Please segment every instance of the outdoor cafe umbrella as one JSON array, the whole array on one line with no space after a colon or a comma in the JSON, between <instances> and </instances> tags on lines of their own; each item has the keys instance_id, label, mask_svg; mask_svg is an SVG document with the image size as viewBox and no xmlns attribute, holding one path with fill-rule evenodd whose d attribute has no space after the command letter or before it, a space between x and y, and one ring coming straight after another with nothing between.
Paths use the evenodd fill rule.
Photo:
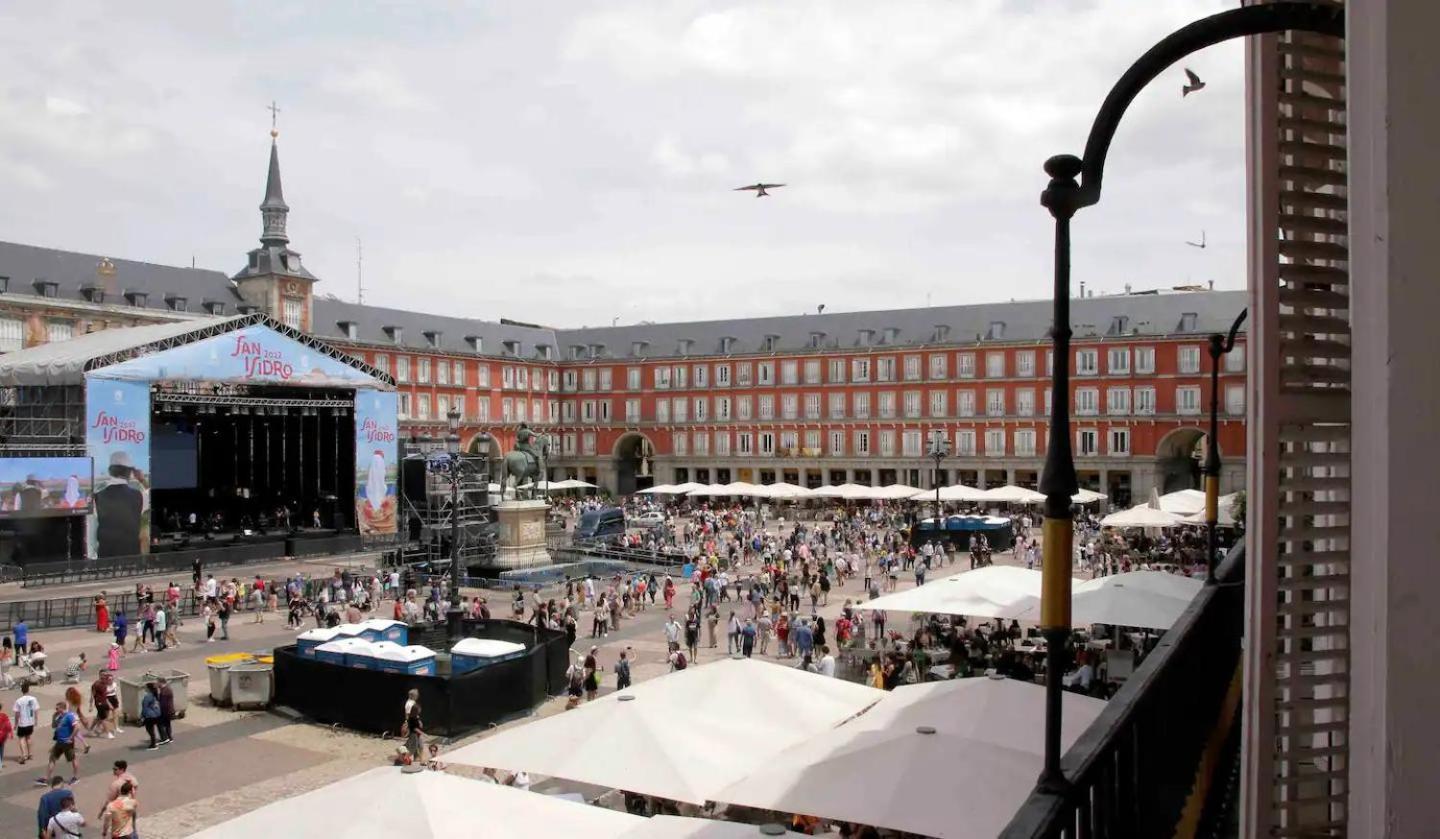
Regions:
<instances>
[{"instance_id":1,"label":"outdoor cafe umbrella","mask_svg":"<svg viewBox=\"0 0 1440 839\"><path fill-rule=\"evenodd\" d=\"M1167 630L1175 623L1204 585L1202 580L1178 574L1145 570L1105 576L1077 583L1072 590L1072 625L1079 627L1100 624L1158 630ZM1036 606L1020 616L1021 620L1039 620L1039 610Z\"/></svg>"},{"instance_id":2,"label":"outdoor cafe umbrella","mask_svg":"<svg viewBox=\"0 0 1440 839\"><path fill-rule=\"evenodd\" d=\"M1083 488L1080 488L1072 497L1073 504L1086 504L1104 500L1109 497L1105 494Z\"/></svg>"},{"instance_id":3,"label":"outdoor cafe umbrella","mask_svg":"<svg viewBox=\"0 0 1440 839\"><path fill-rule=\"evenodd\" d=\"M875 688L754 659L738 658L676 671L599 698L575 709L500 732L446 755L450 763L520 770L697 804L713 799L716 791L780 756L804 739L855 716L884 695Z\"/></svg>"},{"instance_id":4,"label":"outdoor cafe umbrella","mask_svg":"<svg viewBox=\"0 0 1440 839\"><path fill-rule=\"evenodd\" d=\"M784 836L797 837L803 835L785 830L781 826L770 824L764 826L744 823L666 815L657 815L646 819L623 835L621 839L757 839L768 836Z\"/></svg>"},{"instance_id":5,"label":"outdoor cafe umbrella","mask_svg":"<svg viewBox=\"0 0 1440 839\"><path fill-rule=\"evenodd\" d=\"M943 502L950 501L981 501L986 499L984 491L977 488L961 484L943 487L938 492L939 500ZM910 497L910 500L919 501L935 501L937 494L935 489L918 492Z\"/></svg>"},{"instance_id":6,"label":"outdoor cafe umbrella","mask_svg":"<svg viewBox=\"0 0 1440 839\"><path fill-rule=\"evenodd\" d=\"M876 489L874 497L881 500L904 500L909 499L921 491L920 489L912 486L901 484L892 484Z\"/></svg>"},{"instance_id":7,"label":"outdoor cafe umbrella","mask_svg":"<svg viewBox=\"0 0 1440 839\"><path fill-rule=\"evenodd\" d=\"M674 485L663 484L636 491L638 494L653 494L657 495L664 494L676 494L676 488Z\"/></svg>"},{"instance_id":8,"label":"outdoor cafe umbrella","mask_svg":"<svg viewBox=\"0 0 1440 839\"><path fill-rule=\"evenodd\" d=\"M1038 492L1014 485L1006 485L984 490L982 500L1005 503L1040 503L1045 501L1046 496Z\"/></svg>"},{"instance_id":9,"label":"outdoor cafe umbrella","mask_svg":"<svg viewBox=\"0 0 1440 839\"><path fill-rule=\"evenodd\" d=\"M1000 678L981 677L898 687L863 715L839 727L818 733L715 795L718 801L853 822L943 838L995 836L1007 825L1031 791L1043 764L1045 688L1037 684ZM1101 712L1105 702L1068 691L1062 698L1062 750L1070 747Z\"/></svg>"},{"instance_id":10,"label":"outdoor cafe umbrella","mask_svg":"<svg viewBox=\"0 0 1440 839\"><path fill-rule=\"evenodd\" d=\"M314 836L343 836L347 839L412 839L477 835L477 813L484 813L483 835L490 839L533 839L538 836L580 836L586 839L616 839L643 825L644 819L621 812L433 770L405 772L396 767L379 767L306 793L275 801L192 835L192 839L253 839L257 837Z\"/></svg>"},{"instance_id":11,"label":"outdoor cafe umbrella","mask_svg":"<svg viewBox=\"0 0 1440 839\"><path fill-rule=\"evenodd\" d=\"M759 497L781 500L791 500L809 498L813 496L813 492L807 488L783 482L756 487L755 494Z\"/></svg>"},{"instance_id":12,"label":"outdoor cafe umbrella","mask_svg":"<svg viewBox=\"0 0 1440 839\"><path fill-rule=\"evenodd\" d=\"M871 488L851 483L846 483L833 486L827 485L812 491L812 497L819 498L830 498L851 499L855 497L852 493L867 491Z\"/></svg>"},{"instance_id":13,"label":"outdoor cafe umbrella","mask_svg":"<svg viewBox=\"0 0 1440 839\"><path fill-rule=\"evenodd\" d=\"M1182 516L1153 507L1147 504L1143 504L1111 514L1101 519L1101 527L1128 528L1164 528L1180 526L1185 523Z\"/></svg>"},{"instance_id":14,"label":"outdoor cafe umbrella","mask_svg":"<svg viewBox=\"0 0 1440 839\"><path fill-rule=\"evenodd\" d=\"M1038 606L1041 590L1041 572L1012 566L991 565L931 581L915 588L888 594L860 605L867 609L960 615L983 618L1013 619L1022 616L1031 606Z\"/></svg>"}]
</instances>

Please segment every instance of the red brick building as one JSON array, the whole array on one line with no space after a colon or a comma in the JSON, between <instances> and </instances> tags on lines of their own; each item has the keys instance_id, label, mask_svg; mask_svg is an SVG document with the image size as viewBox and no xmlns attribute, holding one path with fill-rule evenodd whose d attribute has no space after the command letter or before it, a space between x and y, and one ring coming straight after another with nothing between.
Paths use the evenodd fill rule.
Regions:
<instances>
[{"instance_id":1,"label":"red brick building","mask_svg":"<svg viewBox=\"0 0 1440 839\"><path fill-rule=\"evenodd\" d=\"M1048 436L1050 304L1043 301L568 330L365 306L312 294L315 280L289 246L277 148L272 143L262 215L262 242L235 276L0 243L0 352L111 326L262 310L337 345L394 376L400 385L402 433L444 435L450 410L460 411L463 444L488 431L508 450L522 420L551 439L553 476L582 478L625 493L659 482L785 481L808 486L843 483L931 485L930 435L943 433L952 454L943 462L944 483L1035 485ZM1073 301L1073 440L1082 485L1108 493L1119 505L1161 491L1197 485L1197 451L1209 406L1207 335L1225 330L1245 303L1244 292L1178 291L1085 298ZM1223 491L1240 488L1244 470L1244 353L1230 353L1221 377L1221 445L1227 456Z\"/></svg>"}]
</instances>

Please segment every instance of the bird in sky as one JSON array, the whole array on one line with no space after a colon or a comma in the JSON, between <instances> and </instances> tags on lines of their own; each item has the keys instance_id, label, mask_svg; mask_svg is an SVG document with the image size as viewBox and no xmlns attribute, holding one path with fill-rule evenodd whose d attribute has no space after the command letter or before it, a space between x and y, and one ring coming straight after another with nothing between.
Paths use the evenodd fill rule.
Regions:
<instances>
[{"instance_id":1,"label":"bird in sky","mask_svg":"<svg viewBox=\"0 0 1440 839\"><path fill-rule=\"evenodd\" d=\"M1199 242L1186 241L1185 243L1190 246L1202 249L1206 248L1206 235L1205 230L1202 229L1202 234Z\"/></svg>"},{"instance_id":2,"label":"bird in sky","mask_svg":"<svg viewBox=\"0 0 1440 839\"><path fill-rule=\"evenodd\" d=\"M1188 83L1182 86L1182 98L1192 93L1203 89L1207 85L1191 70L1185 67L1184 72L1188 79Z\"/></svg>"},{"instance_id":3,"label":"bird in sky","mask_svg":"<svg viewBox=\"0 0 1440 839\"><path fill-rule=\"evenodd\" d=\"M783 187L786 184L774 183L758 183L756 184L737 188L733 191L756 191L756 197L765 197L769 194L767 190Z\"/></svg>"}]
</instances>

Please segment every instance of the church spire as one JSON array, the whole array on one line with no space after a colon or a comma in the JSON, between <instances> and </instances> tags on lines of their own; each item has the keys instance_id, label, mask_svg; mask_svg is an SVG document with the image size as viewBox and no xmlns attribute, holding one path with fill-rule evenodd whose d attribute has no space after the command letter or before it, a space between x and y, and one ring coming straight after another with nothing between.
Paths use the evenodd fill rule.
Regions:
<instances>
[{"instance_id":1,"label":"church spire","mask_svg":"<svg viewBox=\"0 0 1440 839\"><path fill-rule=\"evenodd\" d=\"M271 146L265 196L260 208L262 215L262 230L261 243L266 246L284 247L289 242L286 230L286 221L289 209L284 200L277 146L278 130L275 123L280 109L273 102L269 108L272 114Z\"/></svg>"}]
</instances>

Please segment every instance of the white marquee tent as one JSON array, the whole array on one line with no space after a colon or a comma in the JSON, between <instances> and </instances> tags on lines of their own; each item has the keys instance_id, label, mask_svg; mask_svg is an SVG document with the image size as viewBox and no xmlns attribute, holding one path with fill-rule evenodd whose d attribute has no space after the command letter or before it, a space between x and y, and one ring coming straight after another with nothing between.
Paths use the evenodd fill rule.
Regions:
<instances>
[{"instance_id":1,"label":"white marquee tent","mask_svg":"<svg viewBox=\"0 0 1440 839\"><path fill-rule=\"evenodd\" d=\"M1170 629L1204 585L1203 581L1187 576L1157 571L1135 571L1078 582L1072 589L1072 626L1102 624L1160 630ZM1021 620L1039 620L1039 610L1036 606L1020 616Z\"/></svg>"},{"instance_id":2,"label":"white marquee tent","mask_svg":"<svg viewBox=\"0 0 1440 839\"><path fill-rule=\"evenodd\" d=\"M809 737L855 716L884 695L874 688L753 659L730 659L675 672L596 699L573 710L512 728L446 755L451 763L521 770L698 804L714 798L714 793Z\"/></svg>"},{"instance_id":3,"label":"white marquee tent","mask_svg":"<svg viewBox=\"0 0 1440 839\"><path fill-rule=\"evenodd\" d=\"M818 733L785 755L716 794L719 801L820 816L937 837L996 836L1011 819L1032 788L1043 764L1045 688L1031 683L982 677L899 687L865 714L835 729ZM1062 750L1068 748L1098 716L1105 702L1077 694L1063 694Z\"/></svg>"}]
</instances>

